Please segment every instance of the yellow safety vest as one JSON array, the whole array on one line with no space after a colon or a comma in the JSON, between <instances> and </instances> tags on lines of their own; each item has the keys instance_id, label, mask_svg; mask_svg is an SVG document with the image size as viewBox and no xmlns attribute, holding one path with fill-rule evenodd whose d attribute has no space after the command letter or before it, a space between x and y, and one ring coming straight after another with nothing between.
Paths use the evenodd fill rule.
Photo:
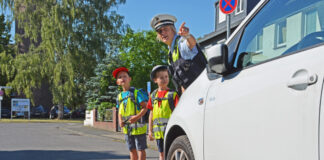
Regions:
<instances>
[{"instance_id":1,"label":"yellow safety vest","mask_svg":"<svg viewBox=\"0 0 324 160\"><path fill-rule=\"evenodd\" d=\"M123 115L122 116L123 121L124 121L135 115L139 113L140 111L137 106L136 106L132 100L132 99L131 95L127 96L127 102L125 107L125 105L122 98L121 93L118 95L119 107L119 114ZM134 122L136 123L126 124L123 128L123 132L124 134L137 135L146 134L147 129L147 125L146 123ZM134 100L136 103L137 94L138 90L135 89L133 95L134 93ZM131 91L129 91L129 94L131 94Z\"/></svg>"},{"instance_id":2,"label":"yellow safety vest","mask_svg":"<svg viewBox=\"0 0 324 160\"><path fill-rule=\"evenodd\" d=\"M155 139L164 139L164 132L168 121L170 117L172 112L169 101L170 98L168 98L169 94L172 94L172 102L175 98L176 94L176 92L172 92L168 91L163 98L155 98L157 97L157 93L158 92L154 91L151 96L153 103L152 102L153 110L153 119L152 117L153 123L153 130ZM159 106L158 107L158 102L161 101L161 105ZM170 103L173 104L174 104L174 102Z\"/></svg>"}]
</instances>

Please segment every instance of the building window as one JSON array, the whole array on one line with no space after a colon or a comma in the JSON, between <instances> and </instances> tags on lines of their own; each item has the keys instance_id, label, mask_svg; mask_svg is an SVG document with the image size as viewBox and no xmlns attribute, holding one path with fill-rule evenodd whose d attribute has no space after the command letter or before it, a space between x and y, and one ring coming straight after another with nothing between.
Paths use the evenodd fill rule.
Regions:
<instances>
[{"instance_id":1,"label":"building window","mask_svg":"<svg viewBox=\"0 0 324 160\"><path fill-rule=\"evenodd\" d=\"M258 33L256 37L256 52L258 53L262 52L263 46L263 32L262 31Z\"/></svg>"},{"instance_id":2,"label":"building window","mask_svg":"<svg viewBox=\"0 0 324 160\"><path fill-rule=\"evenodd\" d=\"M316 21L317 17L316 12L317 14L316 10L314 10L312 11L306 12L305 15L304 32L304 36L305 36L311 33L316 32L316 23L317 25Z\"/></svg>"},{"instance_id":3,"label":"building window","mask_svg":"<svg viewBox=\"0 0 324 160\"><path fill-rule=\"evenodd\" d=\"M286 20L282 21L276 24L276 34L275 39L276 37L275 41L276 45L275 43L275 47L280 47L285 46L286 40L287 27L286 26Z\"/></svg>"},{"instance_id":4,"label":"building window","mask_svg":"<svg viewBox=\"0 0 324 160\"><path fill-rule=\"evenodd\" d=\"M243 0L238 0L237 2L237 6L235 12L235 14L239 14L243 12L244 8L243 10Z\"/></svg>"},{"instance_id":5,"label":"building window","mask_svg":"<svg viewBox=\"0 0 324 160\"><path fill-rule=\"evenodd\" d=\"M218 11L218 23L221 23L225 21L226 19L226 15L224 13L223 14L219 8Z\"/></svg>"}]
</instances>

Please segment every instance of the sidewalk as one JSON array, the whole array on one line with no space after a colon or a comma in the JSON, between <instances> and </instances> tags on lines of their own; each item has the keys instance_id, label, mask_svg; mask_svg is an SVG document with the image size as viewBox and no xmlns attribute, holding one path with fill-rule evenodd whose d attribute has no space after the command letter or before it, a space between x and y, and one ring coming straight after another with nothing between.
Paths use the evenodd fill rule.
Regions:
<instances>
[{"instance_id":1,"label":"sidewalk","mask_svg":"<svg viewBox=\"0 0 324 160\"><path fill-rule=\"evenodd\" d=\"M78 134L82 135L99 137L104 138L110 138L120 142L125 143L124 134L120 132L113 132L111 131L94 128L93 127L83 126L83 124L72 123L68 123L62 128L61 129L69 131L75 133L73 134ZM147 137L147 142L148 148L153 150L157 151L156 141L150 141Z\"/></svg>"}]
</instances>

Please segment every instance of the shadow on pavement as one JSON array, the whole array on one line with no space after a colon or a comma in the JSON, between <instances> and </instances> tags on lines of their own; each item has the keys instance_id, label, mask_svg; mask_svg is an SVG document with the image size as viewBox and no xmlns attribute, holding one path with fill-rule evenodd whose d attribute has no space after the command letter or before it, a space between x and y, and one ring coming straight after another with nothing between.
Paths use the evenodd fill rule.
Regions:
<instances>
[{"instance_id":1,"label":"shadow on pavement","mask_svg":"<svg viewBox=\"0 0 324 160\"><path fill-rule=\"evenodd\" d=\"M17 151L0 151L0 159L3 160L45 160L43 159L50 160L100 160L121 159L129 159L129 156L115 154L115 153L107 151L108 152L96 152L82 151L62 150L21 150Z\"/></svg>"}]
</instances>

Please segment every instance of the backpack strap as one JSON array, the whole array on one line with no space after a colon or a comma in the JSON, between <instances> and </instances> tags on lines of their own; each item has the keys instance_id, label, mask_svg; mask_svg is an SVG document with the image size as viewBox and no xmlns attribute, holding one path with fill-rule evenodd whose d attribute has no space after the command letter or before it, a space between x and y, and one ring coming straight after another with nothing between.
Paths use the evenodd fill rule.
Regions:
<instances>
[{"instance_id":1,"label":"backpack strap","mask_svg":"<svg viewBox=\"0 0 324 160\"><path fill-rule=\"evenodd\" d=\"M172 112L173 112L173 111L175 107L173 96L174 96L175 91L173 91L169 90L168 93L168 97L167 95L168 99L169 106Z\"/></svg>"},{"instance_id":2,"label":"backpack strap","mask_svg":"<svg viewBox=\"0 0 324 160\"><path fill-rule=\"evenodd\" d=\"M137 103L137 93L135 94L136 89L133 87L132 86L129 90L129 96L131 100L135 106L134 108L135 110L134 109L135 112L134 113L136 114L136 108L135 108L136 106L139 111L140 107L139 108L140 104Z\"/></svg>"},{"instance_id":3,"label":"backpack strap","mask_svg":"<svg viewBox=\"0 0 324 160\"><path fill-rule=\"evenodd\" d=\"M136 115L136 108L140 107L139 106L139 105L136 100L137 96L135 96L135 90L137 90L133 87L132 86L129 90L129 94L128 98L129 96L131 100L135 106L134 107L134 115ZM135 125L135 129L137 129L137 123L139 122L136 122Z\"/></svg>"},{"instance_id":4,"label":"backpack strap","mask_svg":"<svg viewBox=\"0 0 324 160\"><path fill-rule=\"evenodd\" d=\"M158 97L156 96L157 90L157 89L155 89L151 94L151 104L153 108L154 100Z\"/></svg>"},{"instance_id":5,"label":"backpack strap","mask_svg":"<svg viewBox=\"0 0 324 160\"><path fill-rule=\"evenodd\" d=\"M119 109L120 103L119 98L120 94L120 92L117 96L116 100L116 104L118 107Z\"/></svg>"},{"instance_id":6,"label":"backpack strap","mask_svg":"<svg viewBox=\"0 0 324 160\"><path fill-rule=\"evenodd\" d=\"M132 102L136 105L137 105L136 98L138 96L135 96L135 88L133 87L132 86L129 90L129 97L130 97Z\"/></svg>"}]
</instances>

